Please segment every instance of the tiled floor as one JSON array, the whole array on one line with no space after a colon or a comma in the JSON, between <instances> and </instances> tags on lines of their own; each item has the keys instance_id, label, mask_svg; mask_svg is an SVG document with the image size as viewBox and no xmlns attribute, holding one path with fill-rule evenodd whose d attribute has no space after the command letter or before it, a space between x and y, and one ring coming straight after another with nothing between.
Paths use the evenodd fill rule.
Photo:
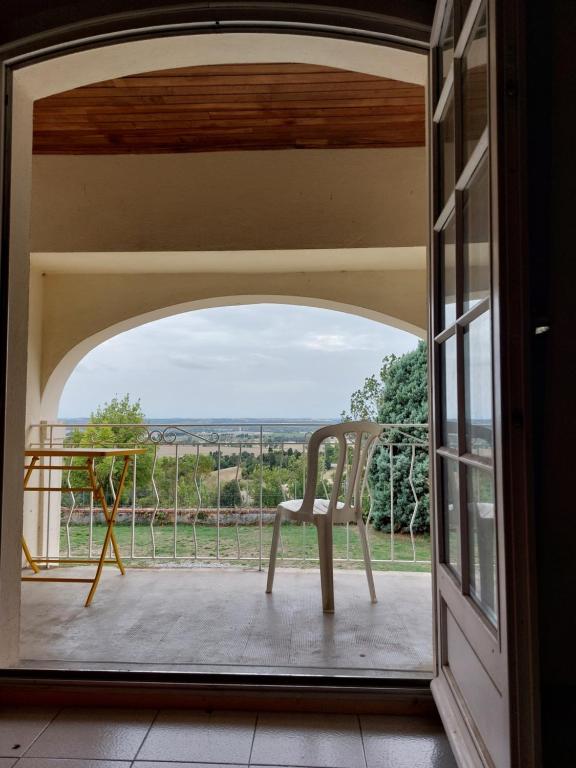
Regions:
<instances>
[{"instance_id":1,"label":"tiled floor","mask_svg":"<svg viewBox=\"0 0 576 768\"><path fill-rule=\"evenodd\" d=\"M266 572L233 569L182 568L178 569L131 569L124 578L114 571L106 571L91 608L84 608L86 584L49 585L23 583L21 652L22 666L101 668L147 668L198 671L230 671L240 667L293 670L349 670L353 675L399 674L428 677L432 666L432 593L429 573L378 572L375 576L378 604L370 603L364 572L335 571L335 615L322 614L319 571L278 570L272 595L265 595ZM66 569L68 577L78 569Z\"/></svg>"},{"instance_id":2,"label":"tiled floor","mask_svg":"<svg viewBox=\"0 0 576 768\"><path fill-rule=\"evenodd\" d=\"M0 768L155 768L274 768L281 766L292 768L457 768L442 728L436 722L410 717L228 712L98 710L69 709L57 710L12 708L0 710Z\"/></svg>"}]
</instances>

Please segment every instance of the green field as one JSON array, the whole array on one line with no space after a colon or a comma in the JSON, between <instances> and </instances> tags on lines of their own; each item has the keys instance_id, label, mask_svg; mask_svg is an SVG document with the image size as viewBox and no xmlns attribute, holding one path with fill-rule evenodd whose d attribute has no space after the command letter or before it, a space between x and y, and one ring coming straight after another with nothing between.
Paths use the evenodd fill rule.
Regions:
<instances>
[{"instance_id":1,"label":"green field","mask_svg":"<svg viewBox=\"0 0 576 768\"><path fill-rule=\"evenodd\" d=\"M154 529L155 551L158 561L131 559L132 537L134 541L134 556L139 557L151 556L153 551L152 533L149 525L119 525L115 528L122 555L127 565L133 567L147 567L160 563L168 565L175 562L175 533L173 525L156 525ZM221 526L219 534L219 557L232 565L257 566L261 546L265 565L271 544L272 525L264 525L260 537L260 528L254 525ZM315 530L310 526L283 524L282 529L282 547L279 551L278 567L317 568L317 547ZM215 526L198 523L196 529L189 523L179 523L177 527L177 540L176 555L180 565L196 560L209 563L209 558L215 558L218 550L218 532ZM336 560L341 558L362 559L361 548L356 526L350 525L348 534L345 526L334 526L334 552ZM70 525L70 556L87 556L89 545L89 525ZM373 560L389 560L391 556L391 535L370 529L370 541ZM402 534L394 534L394 554L396 560L412 561L413 554L410 536ZM413 571L426 572L430 570L429 564L416 562L375 563L373 567L377 570ZM430 560L430 536L417 536L415 540L416 548L416 561ZM94 524L92 533L93 555L97 554L104 537L105 527L101 524ZM68 539L64 525L61 529L61 555L68 555ZM354 569L362 568L362 562L335 562L335 567ZM306 561L288 559L301 558L305 553Z\"/></svg>"}]
</instances>

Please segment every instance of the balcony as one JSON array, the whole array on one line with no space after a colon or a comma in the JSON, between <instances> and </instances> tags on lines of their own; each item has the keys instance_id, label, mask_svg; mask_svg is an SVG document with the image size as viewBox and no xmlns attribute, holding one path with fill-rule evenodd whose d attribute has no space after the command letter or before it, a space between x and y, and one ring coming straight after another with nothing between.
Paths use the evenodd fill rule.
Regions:
<instances>
[{"instance_id":1,"label":"balcony","mask_svg":"<svg viewBox=\"0 0 576 768\"><path fill-rule=\"evenodd\" d=\"M57 424L36 426L30 443L50 447L72 443L93 444L105 434L109 444L136 444L149 450L135 460L120 504L116 534L128 574L123 578L114 567L106 570L91 608L83 608L86 584L23 584L21 665L26 667L219 671L273 671L391 677L428 677L432 667L430 549L422 468L428 449L426 425L387 425L371 463L363 496L378 602L371 605L355 524L334 526L336 614L322 614L315 530L306 525L284 524L274 594L265 595L265 575L276 504L285 499L300 497L304 486L308 436L320 423L284 423L101 425ZM44 494L45 531L53 531L35 550L70 559L99 555L104 533L103 518L91 494ZM327 441L322 447L322 475L317 494L329 496L337 447ZM115 498L117 470L113 459L97 468L110 502ZM67 470L44 471L50 486L74 487L74 466ZM82 568L64 563L65 576L82 575Z\"/></svg>"}]
</instances>

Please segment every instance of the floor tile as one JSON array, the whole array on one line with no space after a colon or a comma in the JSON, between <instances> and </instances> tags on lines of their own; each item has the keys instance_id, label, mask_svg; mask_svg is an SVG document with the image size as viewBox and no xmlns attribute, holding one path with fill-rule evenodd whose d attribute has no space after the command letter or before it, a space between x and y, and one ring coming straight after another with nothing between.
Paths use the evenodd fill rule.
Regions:
<instances>
[{"instance_id":1,"label":"floor tile","mask_svg":"<svg viewBox=\"0 0 576 768\"><path fill-rule=\"evenodd\" d=\"M392 716L362 716L360 719L368 768L457 768L447 739L440 723L419 718Z\"/></svg>"},{"instance_id":2,"label":"floor tile","mask_svg":"<svg viewBox=\"0 0 576 768\"><path fill-rule=\"evenodd\" d=\"M279 765L312 768L364 768L365 764L360 730L357 717L351 715L283 714L263 714L259 716L250 765Z\"/></svg>"},{"instance_id":3,"label":"floor tile","mask_svg":"<svg viewBox=\"0 0 576 768\"><path fill-rule=\"evenodd\" d=\"M75 709L64 709L26 753L27 757L73 758L107 760L130 760L134 758L147 733L155 714L153 710Z\"/></svg>"},{"instance_id":4,"label":"floor tile","mask_svg":"<svg viewBox=\"0 0 576 768\"><path fill-rule=\"evenodd\" d=\"M83 759L42 758L25 758L21 759L16 768L130 768L132 761L118 761Z\"/></svg>"},{"instance_id":5,"label":"floor tile","mask_svg":"<svg viewBox=\"0 0 576 768\"><path fill-rule=\"evenodd\" d=\"M226 763L207 763L175 762L153 761L137 761L133 763L133 768L249 768L247 764L245 765Z\"/></svg>"},{"instance_id":6,"label":"floor tile","mask_svg":"<svg viewBox=\"0 0 576 768\"><path fill-rule=\"evenodd\" d=\"M188 711L166 711L159 714L138 755L138 761L186 761L216 763L214 762L248 764L254 733L256 715L251 713L230 713L222 712L208 713Z\"/></svg>"},{"instance_id":7,"label":"floor tile","mask_svg":"<svg viewBox=\"0 0 576 768\"><path fill-rule=\"evenodd\" d=\"M18 758L14 758L0 757L0 768L11 768L15 765Z\"/></svg>"},{"instance_id":8,"label":"floor tile","mask_svg":"<svg viewBox=\"0 0 576 768\"><path fill-rule=\"evenodd\" d=\"M0 709L0 756L12 758L17 757L25 753L32 743L48 725L57 713L57 709L12 707L8 710L4 708Z\"/></svg>"}]
</instances>

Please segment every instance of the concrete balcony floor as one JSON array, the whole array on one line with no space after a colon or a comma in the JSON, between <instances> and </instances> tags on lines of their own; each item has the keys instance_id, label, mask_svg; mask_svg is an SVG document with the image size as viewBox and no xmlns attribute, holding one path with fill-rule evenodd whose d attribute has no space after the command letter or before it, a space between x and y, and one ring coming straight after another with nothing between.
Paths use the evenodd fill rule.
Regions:
<instances>
[{"instance_id":1,"label":"concrete balcony floor","mask_svg":"<svg viewBox=\"0 0 576 768\"><path fill-rule=\"evenodd\" d=\"M166 671L227 672L249 671L394 677L429 677L432 666L432 612L430 575L425 573L375 572L378 604L371 604L364 572L335 570L336 614L328 616L321 611L320 582L318 570L277 569L273 595L265 595L266 572L214 567L129 569L125 577L111 569L105 571L91 608L83 607L89 584L22 583L21 667L31 668L106 669L137 669ZM85 576L87 571L77 567L61 569L61 576Z\"/></svg>"}]
</instances>

